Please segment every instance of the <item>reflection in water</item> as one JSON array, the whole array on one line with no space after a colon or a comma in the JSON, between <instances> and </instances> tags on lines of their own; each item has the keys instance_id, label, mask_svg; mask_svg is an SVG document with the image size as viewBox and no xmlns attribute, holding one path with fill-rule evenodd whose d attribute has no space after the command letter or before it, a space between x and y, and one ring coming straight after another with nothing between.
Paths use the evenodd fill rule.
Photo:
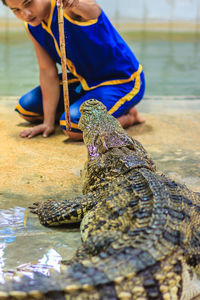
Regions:
<instances>
[{"instance_id":1,"label":"reflection in water","mask_svg":"<svg viewBox=\"0 0 200 300\"><path fill-rule=\"evenodd\" d=\"M1 209L0 212L0 243L12 243L16 238L16 234L14 233L21 231L24 227L24 216L25 208L20 207L17 207L13 208L8 209L10 210L5 210Z\"/></svg>"},{"instance_id":2,"label":"reflection in water","mask_svg":"<svg viewBox=\"0 0 200 300\"><path fill-rule=\"evenodd\" d=\"M50 267L56 269L54 270L60 271L60 267L59 263L61 262L62 258L54 249L49 249L45 255L44 255L42 259L39 260L39 264L44 264Z\"/></svg>"},{"instance_id":3,"label":"reflection in water","mask_svg":"<svg viewBox=\"0 0 200 300\"><path fill-rule=\"evenodd\" d=\"M4 273L3 271L5 264L4 259L5 261L4 256L4 250L6 247L6 243L2 243L1 245L0 243L0 283L3 284L5 283L4 277Z\"/></svg>"},{"instance_id":4,"label":"reflection in water","mask_svg":"<svg viewBox=\"0 0 200 300\"><path fill-rule=\"evenodd\" d=\"M36 216L30 215L26 227L26 214L27 210L23 207L13 207L9 209L0 209L0 283L4 283L6 278L17 278L19 273L29 276L31 279L33 276L33 272L38 272L46 276L50 275L51 270L58 272L60 271L60 263L62 259L70 259L80 242L80 234L78 229L75 230L71 229L57 229L47 228L41 225L40 224ZM1 203L9 207L9 203L4 204L4 199ZM13 202L18 200L13 200Z\"/></svg>"},{"instance_id":5,"label":"reflection in water","mask_svg":"<svg viewBox=\"0 0 200 300\"><path fill-rule=\"evenodd\" d=\"M32 277L32 273L34 272L38 272L46 276L49 276L50 274L50 270L53 269L57 271L58 272L60 272L60 263L62 259L62 258L58 252L53 249L49 249L43 256L42 258L38 260L38 263L32 264L34 263L24 264L17 267L17 271L19 271L25 275L30 276Z\"/></svg>"},{"instance_id":6,"label":"reflection in water","mask_svg":"<svg viewBox=\"0 0 200 300\"><path fill-rule=\"evenodd\" d=\"M9 243L13 243L16 239L16 231L20 231L23 227L24 221L24 214L25 208L20 207L17 207L6 210L1 209L0 212L0 283L4 283L5 282L4 278L4 274L3 270L5 266L5 260L4 256L6 247Z\"/></svg>"}]
</instances>

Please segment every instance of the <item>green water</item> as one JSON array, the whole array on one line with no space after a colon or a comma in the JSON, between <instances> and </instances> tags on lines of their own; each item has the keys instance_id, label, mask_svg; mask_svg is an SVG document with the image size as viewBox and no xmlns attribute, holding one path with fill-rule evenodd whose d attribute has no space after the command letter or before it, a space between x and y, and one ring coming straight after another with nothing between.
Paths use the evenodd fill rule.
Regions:
<instances>
[{"instance_id":1,"label":"green water","mask_svg":"<svg viewBox=\"0 0 200 300\"><path fill-rule=\"evenodd\" d=\"M148 33L131 33L122 33L125 39L143 66L146 78L146 96L163 95L191 95L200 96L199 76L200 72L200 39L198 35L192 34ZM25 33L0 33L0 96L10 96L21 95L38 85L39 79L37 62L32 44Z\"/></svg>"}]
</instances>

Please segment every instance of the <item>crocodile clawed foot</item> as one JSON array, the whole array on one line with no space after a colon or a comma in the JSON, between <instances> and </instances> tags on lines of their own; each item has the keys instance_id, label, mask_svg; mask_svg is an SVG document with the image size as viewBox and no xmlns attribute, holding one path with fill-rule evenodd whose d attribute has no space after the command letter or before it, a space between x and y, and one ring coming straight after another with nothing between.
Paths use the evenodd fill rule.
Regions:
<instances>
[{"instance_id":1,"label":"crocodile clawed foot","mask_svg":"<svg viewBox=\"0 0 200 300\"><path fill-rule=\"evenodd\" d=\"M30 212L36 214L38 214L38 209L40 205L40 203L38 202L36 202L31 205L33 206L29 206Z\"/></svg>"}]
</instances>

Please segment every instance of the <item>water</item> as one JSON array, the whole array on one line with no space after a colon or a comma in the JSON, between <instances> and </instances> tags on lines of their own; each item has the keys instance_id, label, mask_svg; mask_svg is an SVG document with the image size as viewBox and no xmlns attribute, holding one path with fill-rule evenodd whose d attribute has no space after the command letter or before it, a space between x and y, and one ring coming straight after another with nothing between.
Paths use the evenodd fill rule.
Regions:
<instances>
[{"instance_id":1,"label":"water","mask_svg":"<svg viewBox=\"0 0 200 300\"><path fill-rule=\"evenodd\" d=\"M38 68L37 63L32 44L29 40L25 33L16 33L14 34L10 33L5 34L1 34L0 45L0 59L1 63L0 68L0 95L9 95L7 96L22 95L27 91L31 89L38 84Z\"/></svg>"},{"instance_id":2,"label":"water","mask_svg":"<svg viewBox=\"0 0 200 300\"><path fill-rule=\"evenodd\" d=\"M80 234L78 228L67 228L63 227L54 229L55 228L47 228L39 224L37 216L30 214L27 208L27 197L17 197L17 195L7 194L0 194L0 284L5 282L5 277L11 277L18 271L23 274L31 276L32 272L35 271L39 272L45 275L49 275L51 270L53 269L58 272L60 271L60 264L63 258L67 260L71 258L77 247L80 243ZM32 197L32 202L35 200Z\"/></svg>"},{"instance_id":3,"label":"water","mask_svg":"<svg viewBox=\"0 0 200 300\"><path fill-rule=\"evenodd\" d=\"M199 77L200 71L200 40L192 41L183 40L179 41L175 40L149 40L146 36L146 40L134 42L135 41L130 41L129 43L132 49L134 49L142 64L146 75L146 82L147 86L146 95L152 96L157 95L200 95Z\"/></svg>"},{"instance_id":4,"label":"water","mask_svg":"<svg viewBox=\"0 0 200 300\"><path fill-rule=\"evenodd\" d=\"M200 71L200 40L198 36L191 35L162 33L156 35L145 33L136 33L122 34L142 64L145 72L147 89L145 94L149 96L162 95L200 95L199 77ZM39 78L37 62L32 44L25 33L8 33L0 33L0 96L17 96L22 95L39 84Z\"/></svg>"}]
</instances>

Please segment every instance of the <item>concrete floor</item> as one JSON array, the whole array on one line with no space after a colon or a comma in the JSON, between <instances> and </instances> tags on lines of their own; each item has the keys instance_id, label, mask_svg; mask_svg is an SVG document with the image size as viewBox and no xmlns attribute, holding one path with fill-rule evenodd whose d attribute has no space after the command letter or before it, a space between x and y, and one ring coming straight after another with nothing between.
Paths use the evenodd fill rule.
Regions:
<instances>
[{"instance_id":1,"label":"concrete floor","mask_svg":"<svg viewBox=\"0 0 200 300\"><path fill-rule=\"evenodd\" d=\"M0 154L0 283L5 281L5 275L12 274L13 269L21 270L26 273L36 270L48 275L49 268L59 269L61 259L70 259L80 242L80 237L78 229L66 228L56 229L46 228L40 225L37 216L30 214L27 208L34 202L50 198L63 199L79 193L81 189L79 175L87 156L86 148L82 142L73 142L64 136L58 126L56 130L56 134L46 139L39 136L29 140L20 138L19 132L30 125L24 122L13 110L17 99L14 97L10 98L2 97L0 101L0 137L1 141ZM140 141L152 156L157 164L158 170L166 173L177 180L186 184L195 191L200 191L200 179L199 175L200 165L200 98L168 97L163 98L155 97L146 99L137 107L146 119L146 123L129 128L128 133Z\"/></svg>"}]
</instances>

